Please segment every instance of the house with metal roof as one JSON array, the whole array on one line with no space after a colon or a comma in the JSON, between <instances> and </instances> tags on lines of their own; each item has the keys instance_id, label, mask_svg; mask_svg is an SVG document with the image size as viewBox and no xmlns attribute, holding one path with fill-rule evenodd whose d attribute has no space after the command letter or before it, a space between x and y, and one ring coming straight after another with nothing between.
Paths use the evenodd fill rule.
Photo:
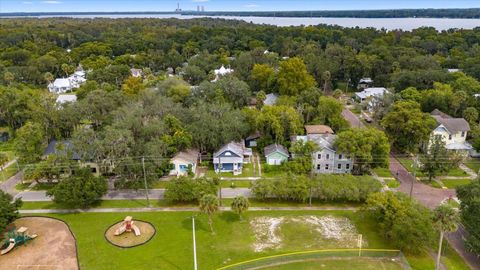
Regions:
<instances>
[{"instance_id":1,"label":"house with metal roof","mask_svg":"<svg viewBox=\"0 0 480 270\"><path fill-rule=\"evenodd\" d=\"M200 155L199 151L195 149L187 149L176 154L170 161L172 165L172 170L170 171L170 175L179 176L183 176L188 175L189 172L196 173L197 165L198 160Z\"/></svg>"},{"instance_id":2,"label":"house with metal roof","mask_svg":"<svg viewBox=\"0 0 480 270\"><path fill-rule=\"evenodd\" d=\"M63 95L58 95L56 100L56 104L61 105L67 103L73 103L77 101L77 96L73 94L61 94Z\"/></svg>"},{"instance_id":3,"label":"house with metal roof","mask_svg":"<svg viewBox=\"0 0 480 270\"><path fill-rule=\"evenodd\" d=\"M266 163L269 165L280 165L288 160L289 157L289 153L287 149L283 146L275 143L265 147L264 150L264 154L266 159Z\"/></svg>"},{"instance_id":4,"label":"house with metal roof","mask_svg":"<svg viewBox=\"0 0 480 270\"><path fill-rule=\"evenodd\" d=\"M224 146L214 153L213 160L214 168L215 172L231 172L235 175L242 174L243 165L246 163L250 163L253 153L251 148L245 147L243 143L239 142L234 142L232 141Z\"/></svg>"},{"instance_id":5,"label":"house with metal roof","mask_svg":"<svg viewBox=\"0 0 480 270\"><path fill-rule=\"evenodd\" d=\"M466 140L467 134L470 129L469 123L463 118L454 118L447 114L435 109L430 115L435 119L437 123L437 127L431 132L430 142L436 137L440 137L445 144L445 148L449 150L455 151L467 155L473 148Z\"/></svg>"}]
</instances>

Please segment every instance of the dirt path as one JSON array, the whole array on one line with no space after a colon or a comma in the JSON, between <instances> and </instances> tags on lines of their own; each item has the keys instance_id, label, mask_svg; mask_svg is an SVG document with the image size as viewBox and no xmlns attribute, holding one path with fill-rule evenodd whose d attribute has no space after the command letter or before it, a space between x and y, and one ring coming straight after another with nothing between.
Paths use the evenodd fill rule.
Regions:
<instances>
[{"instance_id":1,"label":"dirt path","mask_svg":"<svg viewBox=\"0 0 480 270\"><path fill-rule=\"evenodd\" d=\"M0 269L29 270L78 270L76 245L74 237L64 222L55 219L40 217L24 217L14 222L17 228L23 226L28 227L28 234L38 234L36 238L27 243L27 245L18 247L6 254L0 257Z\"/></svg>"}]
</instances>

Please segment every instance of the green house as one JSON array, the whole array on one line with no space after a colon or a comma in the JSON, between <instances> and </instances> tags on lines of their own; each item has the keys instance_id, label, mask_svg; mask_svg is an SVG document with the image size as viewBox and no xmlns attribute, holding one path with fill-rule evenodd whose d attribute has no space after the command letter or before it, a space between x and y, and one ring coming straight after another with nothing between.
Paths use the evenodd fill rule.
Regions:
<instances>
[{"instance_id":1,"label":"green house","mask_svg":"<svg viewBox=\"0 0 480 270\"><path fill-rule=\"evenodd\" d=\"M288 151L284 146L276 144L272 144L264 148L264 152L267 164L270 165L281 165L282 163L287 161L289 157L289 155Z\"/></svg>"}]
</instances>

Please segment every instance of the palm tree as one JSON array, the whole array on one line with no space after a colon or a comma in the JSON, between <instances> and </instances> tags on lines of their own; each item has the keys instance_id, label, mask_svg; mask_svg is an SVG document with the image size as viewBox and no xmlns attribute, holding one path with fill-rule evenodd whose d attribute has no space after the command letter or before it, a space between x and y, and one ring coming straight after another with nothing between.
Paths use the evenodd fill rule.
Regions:
<instances>
[{"instance_id":1,"label":"palm tree","mask_svg":"<svg viewBox=\"0 0 480 270\"><path fill-rule=\"evenodd\" d=\"M436 270L440 269L439 268L444 232L453 232L457 230L460 220L460 216L457 210L450 206L446 204L442 204L435 209L433 218L435 227L440 231L440 236L439 245L436 263Z\"/></svg>"},{"instance_id":2,"label":"palm tree","mask_svg":"<svg viewBox=\"0 0 480 270\"><path fill-rule=\"evenodd\" d=\"M204 196L200 199L199 204L200 210L208 216L208 220L210 227L212 233L214 233L213 226L212 218L213 214L217 212L219 209L219 202L216 196L212 194L208 194Z\"/></svg>"},{"instance_id":3,"label":"palm tree","mask_svg":"<svg viewBox=\"0 0 480 270\"><path fill-rule=\"evenodd\" d=\"M242 213L246 212L249 206L249 202L247 198L243 196L238 196L233 199L231 206L232 211L234 212L240 216L240 219L242 219Z\"/></svg>"}]
</instances>

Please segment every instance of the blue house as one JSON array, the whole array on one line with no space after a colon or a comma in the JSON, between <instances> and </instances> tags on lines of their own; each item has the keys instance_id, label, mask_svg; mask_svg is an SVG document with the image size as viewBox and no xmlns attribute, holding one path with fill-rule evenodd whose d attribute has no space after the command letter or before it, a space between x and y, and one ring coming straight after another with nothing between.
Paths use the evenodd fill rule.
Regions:
<instances>
[{"instance_id":1,"label":"blue house","mask_svg":"<svg viewBox=\"0 0 480 270\"><path fill-rule=\"evenodd\" d=\"M246 148L243 143L235 142L230 142L224 146L213 155L213 161L215 172L231 172L235 175L242 174L243 164L246 163L250 163L253 154L251 148Z\"/></svg>"}]
</instances>

